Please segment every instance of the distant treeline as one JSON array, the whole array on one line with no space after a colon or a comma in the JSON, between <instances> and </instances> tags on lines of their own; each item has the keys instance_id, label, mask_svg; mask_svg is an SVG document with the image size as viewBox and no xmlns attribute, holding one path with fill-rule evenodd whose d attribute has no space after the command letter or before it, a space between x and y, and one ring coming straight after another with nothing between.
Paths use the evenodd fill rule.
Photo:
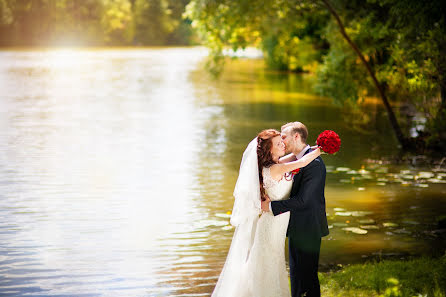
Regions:
<instances>
[{"instance_id":1,"label":"distant treeline","mask_svg":"<svg viewBox=\"0 0 446 297\"><path fill-rule=\"evenodd\" d=\"M26 46L69 45L94 46L109 45L186 45L198 43L190 25L190 21L181 17L189 0L0 0L0 46Z\"/></svg>"}]
</instances>

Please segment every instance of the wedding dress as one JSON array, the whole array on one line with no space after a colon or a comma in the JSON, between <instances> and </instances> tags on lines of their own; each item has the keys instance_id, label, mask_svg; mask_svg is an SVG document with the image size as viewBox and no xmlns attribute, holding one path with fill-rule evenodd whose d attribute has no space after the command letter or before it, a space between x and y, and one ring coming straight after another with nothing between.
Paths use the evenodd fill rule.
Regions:
<instances>
[{"instance_id":1,"label":"wedding dress","mask_svg":"<svg viewBox=\"0 0 446 297\"><path fill-rule=\"evenodd\" d=\"M234 192L235 201L230 223L236 227L229 252L224 266L214 291L211 297L290 297L290 292L285 260L285 240L290 214L289 212L274 216L271 212L261 213L259 182L257 162L257 137L248 146L244 153L237 182ZM263 168L262 172L265 190L271 200L277 200L288 199L292 185L292 179L288 181L284 177L278 182L271 177L270 168Z\"/></svg>"},{"instance_id":2,"label":"wedding dress","mask_svg":"<svg viewBox=\"0 0 446 297\"><path fill-rule=\"evenodd\" d=\"M251 297L290 297L290 291L285 259L285 241L287 229L289 221L290 213L288 212L275 216L270 212L265 212L261 216L257 223L256 231L252 248L244 269L240 282L240 294L236 296ZM288 199L291 191L292 183L292 179L288 180L283 177L280 181L274 180L270 174L270 168L263 168L264 189L272 201L279 200Z\"/></svg>"}]
</instances>

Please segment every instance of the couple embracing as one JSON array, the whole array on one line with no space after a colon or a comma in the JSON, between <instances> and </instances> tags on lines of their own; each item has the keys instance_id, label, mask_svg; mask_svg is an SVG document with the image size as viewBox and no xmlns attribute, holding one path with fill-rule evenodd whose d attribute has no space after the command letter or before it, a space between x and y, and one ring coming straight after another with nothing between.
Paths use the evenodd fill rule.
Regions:
<instances>
[{"instance_id":1,"label":"couple embracing","mask_svg":"<svg viewBox=\"0 0 446 297\"><path fill-rule=\"evenodd\" d=\"M307 145L308 130L303 123L293 122L281 126L281 132L271 129L260 132L256 138L250 142L243 155L239 175L234 192L235 201L230 223L236 227L229 252L225 264L213 293L211 297L283 297L320 296L320 289L318 277L318 267L321 238L329 233L327 224L324 192L326 171L324 163L320 157L320 148ZM291 295L285 260L285 237L289 237L289 256Z\"/></svg>"}]
</instances>

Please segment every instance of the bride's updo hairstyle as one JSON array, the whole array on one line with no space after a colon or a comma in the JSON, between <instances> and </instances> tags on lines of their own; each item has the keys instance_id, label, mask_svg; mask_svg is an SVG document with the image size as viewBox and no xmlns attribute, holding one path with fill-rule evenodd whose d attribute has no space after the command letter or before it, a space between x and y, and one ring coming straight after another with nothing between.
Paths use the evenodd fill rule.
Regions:
<instances>
[{"instance_id":1,"label":"bride's updo hairstyle","mask_svg":"<svg viewBox=\"0 0 446 297\"><path fill-rule=\"evenodd\" d=\"M265 195L265 190L263 186L263 176L262 172L264 167L269 167L274 164L273 158L271 153L272 145L272 139L277 136L281 136L280 132L274 129L268 129L260 132L257 137L257 143L258 141L257 150L258 162L259 174L260 186L261 200L264 201L266 200Z\"/></svg>"}]
</instances>

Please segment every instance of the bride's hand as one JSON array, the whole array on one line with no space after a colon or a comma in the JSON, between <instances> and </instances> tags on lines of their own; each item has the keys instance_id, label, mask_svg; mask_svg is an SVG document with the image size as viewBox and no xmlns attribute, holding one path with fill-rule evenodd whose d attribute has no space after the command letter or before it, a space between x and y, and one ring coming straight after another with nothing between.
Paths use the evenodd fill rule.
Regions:
<instances>
[{"instance_id":1,"label":"bride's hand","mask_svg":"<svg viewBox=\"0 0 446 297\"><path fill-rule=\"evenodd\" d=\"M317 145L313 146L311 146L311 149L314 151L318 150L316 151L320 152L317 154L320 155L322 153L321 146Z\"/></svg>"}]
</instances>

